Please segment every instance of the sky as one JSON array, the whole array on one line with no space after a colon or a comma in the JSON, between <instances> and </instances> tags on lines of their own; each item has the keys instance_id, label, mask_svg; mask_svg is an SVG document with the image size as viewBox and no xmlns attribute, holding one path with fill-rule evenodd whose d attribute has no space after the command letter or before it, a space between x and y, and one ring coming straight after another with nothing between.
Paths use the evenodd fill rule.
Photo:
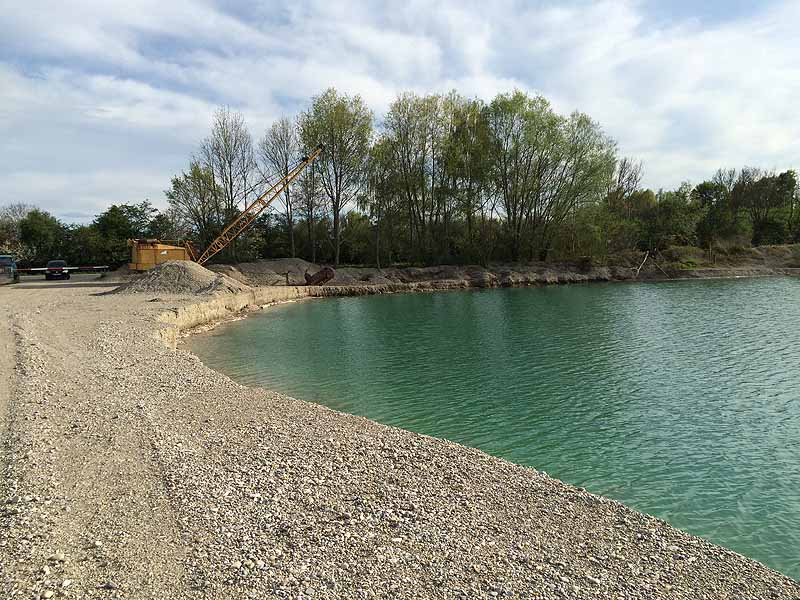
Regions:
<instances>
[{"instance_id":1,"label":"sky","mask_svg":"<svg viewBox=\"0 0 800 600\"><path fill-rule=\"evenodd\" d=\"M24 1L3 0L0 23L0 206L17 201L37 205L67 222L87 222L111 204L149 200L157 207L166 207L164 192L209 132L214 109L223 104L242 113L257 140L273 120L305 109L313 96L332 86L343 92L361 95L375 113L377 126L391 101L402 91L430 93L453 90L489 101L495 94L517 89L546 96L562 114L578 110L591 115L618 144L620 154L643 161L645 185L657 189L710 178L717 168L749 165L778 170L800 167L800 1L689 0L545 1L406 0L401 2L319 0L263 1L230 0Z\"/></svg>"}]
</instances>

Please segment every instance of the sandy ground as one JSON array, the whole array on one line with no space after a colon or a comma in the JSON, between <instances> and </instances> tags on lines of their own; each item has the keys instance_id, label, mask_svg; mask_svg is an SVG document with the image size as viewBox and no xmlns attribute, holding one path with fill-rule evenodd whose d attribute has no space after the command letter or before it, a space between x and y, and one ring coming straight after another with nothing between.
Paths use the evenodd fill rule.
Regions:
<instances>
[{"instance_id":1,"label":"sandy ground","mask_svg":"<svg viewBox=\"0 0 800 600\"><path fill-rule=\"evenodd\" d=\"M671 528L663 522L522 467L452 443L402 431L263 390L244 387L211 370L188 352L169 350L156 336L159 314L197 302L197 298L144 294L99 295L112 285L78 276L68 282L30 282L0 288L0 426L2 433L0 496L0 598L629 598L800 598L799 584L755 562Z\"/></svg>"}]
</instances>

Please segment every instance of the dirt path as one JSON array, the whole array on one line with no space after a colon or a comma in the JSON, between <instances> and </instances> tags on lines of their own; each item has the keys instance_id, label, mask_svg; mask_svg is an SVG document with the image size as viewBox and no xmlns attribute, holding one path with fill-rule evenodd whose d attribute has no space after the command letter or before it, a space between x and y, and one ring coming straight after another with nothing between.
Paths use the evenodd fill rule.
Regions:
<instances>
[{"instance_id":1,"label":"dirt path","mask_svg":"<svg viewBox=\"0 0 800 600\"><path fill-rule=\"evenodd\" d=\"M126 595L123 590L136 590L136 597L170 598L187 596L182 539L165 489L163 476L152 446L150 427L135 404L136 399L119 388L116 374L101 365L102 347L98 347L97 330L109 324L92 305L103 301L87 295L78 302L71 289L45 289L33 298L23 290L14 290L14 300L26 299L24 311L17 301L5 304L19 333L19 380L7 429L7 452L3 485L6 510L2 522L7 552L15 561L1 563L9 597L46 597L47 592L82 598ZM12 353L3 352L4 375L8 376ZM5 348L10 344L7 316L2 340ZM8 387L3 385L5 400L8 407Z\"/></svg>"},{"instance_id":2,"label":"dirt path","mask_svg":"<svg viewBox=\"0 0 800 600\"><path fill-rule=\"evenodd\" d=\"M6 512L7 501L11 496L13 492L9 489L10 479L7 475L10 456L13 446L9 436L11 405L13 392L15 357L16 350L11 329L11 325L8 313L8 305L0 303L0 515ZM4 560L0 560L0 591L10 592L10 584L8 580L9 564ZM10 551L9 540L4 529L0 529L0 557L6 556Z\"/></svg>"},{"instance_id":3,"label":"dirt path","mask_svg":"<svg viewBox=\"0 0 800 600\"><path fill-rule=\"evenodd\" d=\"M12 393L13 376L15 359L15 347L10 324L7 313L5 315L4 307L0 304L0 440L7 439L8 416Z\"/></svg>"}]
</instances>

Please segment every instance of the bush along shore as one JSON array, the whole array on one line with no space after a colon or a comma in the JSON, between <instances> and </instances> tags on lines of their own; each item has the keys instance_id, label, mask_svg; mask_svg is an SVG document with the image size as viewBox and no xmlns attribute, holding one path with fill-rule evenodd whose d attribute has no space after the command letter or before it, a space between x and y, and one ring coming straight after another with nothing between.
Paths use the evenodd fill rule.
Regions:
<instances>
[{"instance_id":1,"label":"bush along shore","mask_svg":"<svg viewBox=\"0 0 800 600\"><path fill-rule=\"evenodd\" d=\"M242 290L202 273L198 283L188 273L180 284L206 296L177 294L156 283L110 295L111 284L98 280L98 287L0 288L2 475L0 501L0 596L11 598L487 598L800 598L800 584L754 561L673 528L666 523L537 472L453 443L400 430L257 388L244 387L205 367L193 354L171 347L181 329L226 316L256 301L266 303L314 293L314 289L291 286Z\"/></svg>"}]
</instances>

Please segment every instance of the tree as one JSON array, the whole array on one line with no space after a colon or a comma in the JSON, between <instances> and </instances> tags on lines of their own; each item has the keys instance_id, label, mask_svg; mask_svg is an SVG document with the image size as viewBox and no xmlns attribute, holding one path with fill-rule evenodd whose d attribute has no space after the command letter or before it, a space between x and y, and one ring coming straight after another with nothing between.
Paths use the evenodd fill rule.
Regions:
<instances>
[{"instance_id":1,"label":"tree","mask_svg":"<svg viewBox=\"0 0 800 600\"><path fill-rule=\"evenodd\" d=\"M361 197L360 208L367 211L374 230L375 262L377 268L381 268L381 230L384 225L386 218L395 204L398 193L398 188L394 176L392 154L387 138L381 138L371 148L367 171L367 180L366 193Z\"/></svg>"},{"instance_id":2,"label":"tree","mask_svg":"<svg viewBox=\"0 0 800 600\"><path fill-rule=\"evenodd\" d=\"M302 145L308 149L323 143L325 150L313 165L319 176L321 186L330 205L333 221L334 253L334 264L339 265L341 239L340 222L342 211L355 199L362 189L372 130L373 115L359 96L341 95L331 88L313 99L311 108L300 116L300 126Z\"/></svg>"},{"instance_id":3,"label":"tree","mask_svg":"<svg viewBox=\"0 0 800 600\"><path fill-rule=\"evenodd\" d=\"M527 223L534 200L537 163L544 167L547 162L548 154L553 146L552 141L546 139L548 127L546 120L552 120L548 102L541 97L531 98L518 90L511 94L500 94L492 101L487 111L491 137L492 173L495 187L504 215L504 226L512 260L520 260Z\"/></svg>"},{"instance_id":4,"label":"tree","mask_svg":"<svg viewBox=\"0 0 800 600\"><path fill-rule=\"evenodd\" d=\"M239 214L239 204L243 202L246 204L258 186L257 177L257 167L252 139L242 114L223 107L215 112L211 135L201 144L200 155L203 168L211 173L212 181L215 188L215 196L221 201L223 221L228 223ZM236 260L236 246L235 242L229 246L230 255Z\"/></svg>"},{"instance_id":5,"label":"tree","mask_svg":"<svg viewBox=\"0 0 800 600\"><path fill-rule=\"evenodd\" d=\"M411 249L418 259L427 260L432 259L434 228L442 214L442 203L437 190L437 179L443 176L441 153L444 141L444 122L446 118L441 97L435 96L420 97L412 93L405 93L398 97L390 107L384 123L385 138L396 173L396 184L406 206Z\"/></svg>"},{"instance_id":6,"label":"tree","mask_svg":"<svg viewBox=\"0 0 800 600\"><path fill-rule=\"evenodd\" d=\"M168 211L157 213L150 221L145 230L145 237L149 239L172 240L178 240L184 237L183 228L174 209L169 209Z\"/></svg>"},{"instance_id":7,"label":"tree","mask_svg":"<svg viewBox=\"0 0 800 600\"><path fill-rule=\"evenodd\" d=\"M353 264L363 264L369 260L370 252L371 225L367 216L357 211L350 211L343 217L342 240L342 254L348 263Z\"/></svg>"},{"instance_id":8,"label":"tree","mask_svg":"<svg viewBox=\"0 0 800 600\"><path fill-rule=\"evenodd\" d=\"M145 237L151 221L158 211L147 200L137 205L127 204L113 205L95 218L94 223L98 230L104 237L119 240L124 240Z\"/></svg>"},{"instance_id":9,"label":"tree","mask_svg":"<svg viewBox=\"0 0 800 600\"><path fill-rule=\"evenodd\" d=\"M5 206L0 207L0 253L9 253L21 256L26 251L21 247L20 232L20 223L35 207L24 203L12 203Z\"/></svg>"},{"instance_id":10,"label":"tree","mask_svg":"<svg viewBox=\"0 0 800 600\"><path fill-rule=\"evenodd\" d=\"M683 183L677 190L671 191L660 190L656 196L656 203L643 214L644 226L644 238L646 245L643 249L662 251L671 245L695 245L697 224L701 213L699 206L691 201L691 184Z\"/></svg>"},{"instance_id":11,"label":"tree","mask_svg":"<svg viewBox=\"0 0 800 600\"><path fill-rule=\"evenodd\" d=\"M740 211L733 206L731 196L735 172L719 170L712 180L703 182L697 185L691 193L692 201L699 206L701 213L697 226L697 233L698 243L709 250L713 257L713 247L724 240L736 239L745 235L746 230L739 215Z\"/></svg>"},{"instance_id":12,"label":"tree","mask_svg":"<svg viewBox=\"0 0 800 600\"><path fill-rule=\"evenodd\" d=\"M744 167L740 173L731 193L731 201L734 207L744 209L749 215L753 230L753 237L752 241L753 245L783 243L786 239L788 232L787 220L791 212L797 187L796 173L790 170L778 175L750 167Z\"/></svg>"},{"instance_id":13,"label":"tree","mask_svg":"<svg viewBox=\"0 0 800 600\"><path fill-rule=\"evenodd\" d=\"M20 242L29 249L29 257L32 262L40 263L51 259L60 258L63 250L66 237L66 229L60 221L47 212L36 209L32 209L24 218L19 221L19 228Z\"/></svg>"},{"instance_id":14,"label":"tree","mask_svg":"<svg viewBox=\"0 0 800 600\"><path fill-rule=\"evenodd\" d=\"M598 124L584 114L575 112L569 118L560 120L557 134L558 158L546 180L538 183L540 190L545 190L540 196L537 206L541 203L543 207L539 215L540 223L534 222L534 228L541 230L538 241L538 259L545 260L557 229L582 206L599 202L614 171L616 149L613 141L604 135Z\"/></svg>"},{"instance_id":15,"label":"tree","mask_svg":"<svg viewBox=\"0 0 800 600\"><path fill-rule=\"evenodd\" d=\"M148 200L137 204L125 204L113 205L94 219L93 225L103 242L103 248L101 260L111 264L125 262L129 257L128 240L148 237L151 224L158 212Z\"/></svg>"},{"instance_id":16,"label":"tree","mask_svg":"<svg viewBox=\"0 0 800 600\"><path fill-rule=\"evenodd\" d=\"M83 265L87 264L94 265L106 264L111 266L118 261L110 260L108 239L102 236L94 224L88 225L74 225L68 229L66 249L63 257L72 265ZM125 253L118 262L128 261L128 257Z\"/></svg>"},{"instance_id":17,"label":"tree","mask_svg":"<svg viewBox=\"0 0 800 600\"><path fill-rule=\"evenodd\" d=\"M607 195L607 202L614 211L628 219L632 218L633 207L631 200L636 192L640 190L643 173L642 163L627 157L623 157L616 163L613 177Z\"/></svg>"},{"instance_id":18,"label":"tree","mask_svg":"<svg viewBox=\"0 0 800 600\"><path fill-rule=\"evenodd\" d=\"M203 248L207 247L220 232L223 222L224 213L219 195L219 188L215 185L212 170L205 168L199 161L195 160L190 163L189 172L184 172L179 176L173 178L170 189L164 191L176 222L181 223L190 235L194 237Z\"/></svg>"},{"instance_id":19,"label":"tree","mask_svg":"<svg viewBox=\"0 0 800 600\"><path fill-rule=\"evenodd\" d=\"M488 111L492 143L494 181L504 215L511 256L515 260L522 258L523 248L528 248L528 258L546 259L556 229L583 203L599 201L609 186L615 163L615 149L612 141L604 135L597 124L583 114L575 113L566 118L557 115L542 96L530 97L522 92L516 91L512 94L499 94L490 105Z\"/></svg>"},{"instance_id":20,"label":"tree","mask_svg":"<svg viewBox=\"0 0 800 600\"><path fill-rule=\"evenodd\" d=\"M791 193L788 221L788 229L792 236L792 241L796 243L800 241L800 182L798 182L792 194Z\"/></svg>"},{"instance_id":21,"label":"tree","mask_svg":"<svg viewBox=\"0 0 800 600\"><path fill-rule=\"evenodd\" d=\"M304 170L300 175L298 179L298 194L299 198L298 211L302 219L305 221L308 251L307 257L310 257L311 262L315 263L317 256L317 240L315 223L319 215L320 207L322 203L320 196L322 192L317 172L312 166Z\"/></svg>"},{"instance_id":22,"label":"tree","mask_svg":"<svg viewBox=\"0 0 800 600\"><path fill-rule=\"evenodd\" d=\"M278 173L280 177L288 175L291 166L295 164L299 156L299 143L295 124L289 118L283 117L268 128L259 144L262 174L266 180L270 174ZM284 211L290 248L291 257L295 257L294 223L293 204L289 186L285 186L283 194Z\"/></svg>"},{"instance_id":23,"label":"tree","mask_svg":"<svg viewBox=\"0 0 800 600\"><path fill-rule=\"evenodd\" d=\"M484 104L479 100L461 100L454 109L453 126L449 133L445 143L445 167L451 183L451 191L455 198L457 207L466 225L466 231L463 243L465 254L485 264L491 254L493 243L487 234L492 230L485 224L494 217L497 197L491 190L491 180L490 131Z\"/></svg>"}]
</instances>

